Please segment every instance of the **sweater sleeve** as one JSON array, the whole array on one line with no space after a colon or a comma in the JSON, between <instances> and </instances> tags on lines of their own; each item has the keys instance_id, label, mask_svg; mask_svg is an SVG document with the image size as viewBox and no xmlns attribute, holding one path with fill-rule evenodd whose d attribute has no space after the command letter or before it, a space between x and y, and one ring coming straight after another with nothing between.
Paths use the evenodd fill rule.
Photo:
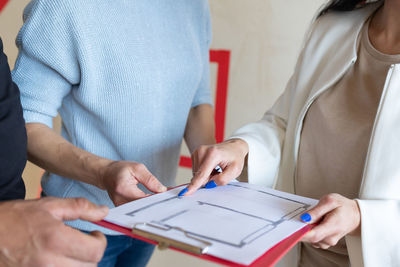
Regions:
<instances>
[{"instance_id":1,"label":"sweater sleeve","mask_svg":"<svg viewBox=\"0 0 400 267\"><path fill-rule=\"evenodd\" d=\"M10 71L6 56L3 52L3 45L0 38L0 200L8 200L21 198L25 198L25 187L22 178L22 173L26 164L27 157L26 148L26 132L22 112L18 87L12 81Z\"/></svg>"},{"instance_id":2,"label":"sweater sleeve","mask_svg":"<svg viewBox=\"0 0 400 267\"><path fill-rule=\"evenodd\" d=\"M68 11L68 1L56 1L34 0L26 8L24 12L24 24L19 33L16 42L19 49L19 53L13 73L13 78L20 88L21 94L21 100L24 112L24 117L27 123L42 123L52 128L52 118L56 116L64 98L70 92L73 85L79 84L80 80L80 71L77 55L77 49L75 39L74 23Z\"/></svg>"},{"instance_id":3,"label":"sweater sleeve","mask_svg":"<svg viewBox=\"0 0 400 267\"><path fill-rule=\"evenodd\" d=\"M202 65L203 63L202 77L197 90L193 101L191 107L195 107L201 104L208 104L213 105L211 94L210 85L210 60L209 53L212 36L211 23L210 13L208 5L208 1L206 1L207 6L205 8L205 24L206 22L205 31L205 36L204 40L207 41L202 44L203 47L202 52Z\"/></svg>"}]
</instances>

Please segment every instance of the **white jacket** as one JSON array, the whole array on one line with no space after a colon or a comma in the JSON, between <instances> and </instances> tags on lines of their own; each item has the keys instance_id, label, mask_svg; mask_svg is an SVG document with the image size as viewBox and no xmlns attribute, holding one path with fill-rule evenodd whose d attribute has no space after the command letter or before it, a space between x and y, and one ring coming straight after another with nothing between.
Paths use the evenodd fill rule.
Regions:
<instances>
[{"instance_id":1,"label":"white jacket","mask_svg":"<svg viewBox=\"0 0 400 267\"><path fill-rule=\"evenodd\" d=\"M363 25L380 4L375 4L350 12L331 12L317 19L311 27L292 76L283 94L260 121L244 126L234 133L233 138L241 138L249 144L248 167L249 182L263 185L294 193L294 180L300 137L303 121L308 109L316 98L335 84L349 69L357 59L358 38ZM358 202L361 210L362 231L361 238L347 236L346 240L352 266L366 266L379 267L400 266L400 64L392 65L388 73L377 112L367 154Z\"/></svg>"}]
</instances>

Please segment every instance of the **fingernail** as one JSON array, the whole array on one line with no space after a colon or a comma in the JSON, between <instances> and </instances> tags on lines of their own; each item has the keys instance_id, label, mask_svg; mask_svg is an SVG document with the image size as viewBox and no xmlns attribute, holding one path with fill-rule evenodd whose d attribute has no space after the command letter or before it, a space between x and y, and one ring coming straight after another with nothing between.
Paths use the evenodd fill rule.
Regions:
<instances>
[{"instance_id":1,"label":"fingernail","mask_svg":"<svg viewBox=\"0 0 400 267\"><path fill-rule=\"evenodd\" d=\"M311 220L311 215L309 213L305 213L300 216L300 217L302 221L306 222L310 222Z\"/></svg>"},{"instance_id":2,"label":"fingernail","mask_svg":"<svg viewBox=\"0 0 400 267\"><path fill-rule=\"evenodd\" d=\"M206 189L211 189L217 187L217 185L214 180L212 180L208 182L205 186Z\"/></svg>"},{"instance_id":3,"label":"fingernail","mask_svg":"<svg viewBox=\"0 0 400 267\"><path fill-rule=\"evenodd\" d=\"M179 192L178 197L182 197L183 196L188 192L188 188L185 188Z\"/></svg>"},{"instance_id":4,"label":"fingernail","mask_svg":"<svg viewBox=\"0 0 400 267\"><path fill-rule=\"evenodd\" d=\"M167 187L163 186L164 185L160 185L159 184L158 189L160 192L164 192L167 191Z\"/></svg>"},{"instance_id":5,"label":"fingernail","mask_svg":"<svg viewBox=\"0 0 400 267\"><path fill-rule=\"evenodd\" d=\"M109 209L108 207L103 205L102 207L101 205L101 211L104 213L108 213Z\"/></svg>"}]
</instances>

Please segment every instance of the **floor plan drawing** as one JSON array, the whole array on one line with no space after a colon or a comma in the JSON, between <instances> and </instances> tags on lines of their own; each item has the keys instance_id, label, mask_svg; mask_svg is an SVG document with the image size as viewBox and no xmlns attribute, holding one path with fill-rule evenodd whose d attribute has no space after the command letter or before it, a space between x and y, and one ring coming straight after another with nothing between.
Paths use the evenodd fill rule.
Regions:
<instances>
[{"instance_id":1,"label":"floor plan drawing","mask_svg":"<svg viewBox=\"0 0 400 267\"><path fill-rule=\"evenodd\" d=\"M299 219L299 215L317 203L315 200L278 191L260 186L237 182L233 182L225 186L221 186L211 189L201 189L189 196L177 197L184 186L179 187L166 192L131 202L110 210L106 221L128 228L144 232L170 240L174 240L195 246L202 246L207 243L207 254L243 264L248 264L253 261L259 256L282 240L305 226Z\"/></svg>"},{"instance_id":2,"label":"floor plan drawing","mask_svg":"<svg viewBox=\"0 0 400 267\"><path fill-rule=\"evenodd\" d=\"M193 213L215 214L218 213L220 217L233 218L241 217L248 222L247 227L250 230L244 234L240 240L227 235L223 238L217 238L208 234L201 229L207 229L207 222L202 222L203 227L196 227L196 229L185 229L187 234L197 237L235 247L241 248L277 228L278 225L297 216L309 208L309 204L288 198L278 196L268 192L247 187L240 184L232 183L227 186L250 190L257 194L263 194L279 198L283 201L291 202L294 207L279 217L268 216L268 214L261 216L250 214L246 212L238 210L228 205L219 205L200 200L194 201L198 206L186 205L184 197L173 196L169 198L158 201L129 212L125 214L132 217L159 209L166 205L175 207L175 212L157 220L152 220L151 224L160 226L166 229L170 229L174 227L182 227L178 221L187 221L195 215ZM207 219L213 223L216 217ZM225 223L233 223L229 221Z\"/></svg>"}]
</instances>

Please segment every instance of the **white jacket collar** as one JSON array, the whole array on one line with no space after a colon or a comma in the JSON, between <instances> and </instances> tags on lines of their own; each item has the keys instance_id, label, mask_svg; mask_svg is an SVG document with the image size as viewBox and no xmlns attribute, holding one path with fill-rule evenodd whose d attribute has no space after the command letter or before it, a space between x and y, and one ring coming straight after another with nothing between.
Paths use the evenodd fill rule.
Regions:
<instances>
[{"instance_id":1,"label":"white jacket collar","mask_svg":"<svg viewBox=\"0 0 400 267\"><path fill-rule=\"evenodd\" d=\"M329 13L317 19L311 31L311 35L319 38L314 38L309 40L307 47L304 52L306 57L313 62L320 62L317 64L309 64L315 66L315 70L303 69L313 76L313 84L308 84L312 89L309 95L309 98L330 87L340 78L357 59L357 53L360 33L364 24L368 19L382 4L379 0L378 2L352 12L339 13L333 12Z\"/></svg>"}]
</instances>

